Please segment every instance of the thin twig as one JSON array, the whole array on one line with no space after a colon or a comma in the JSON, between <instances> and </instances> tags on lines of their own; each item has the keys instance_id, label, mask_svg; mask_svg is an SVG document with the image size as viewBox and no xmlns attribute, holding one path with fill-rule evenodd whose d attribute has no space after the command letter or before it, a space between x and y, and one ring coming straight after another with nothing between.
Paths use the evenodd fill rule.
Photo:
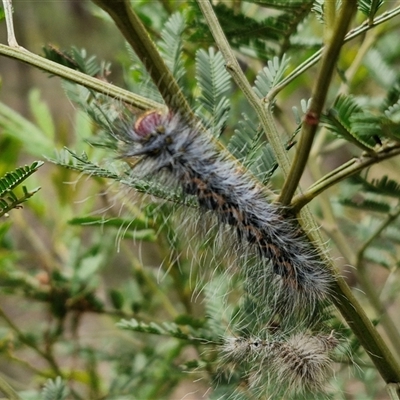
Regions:
<instances>
[{"instance_id":1,"label":"thin twig","mask_svg":"<svg viewBox=\"0 0 400 400\"><path fill-rule=\"evenodd\" d=\"M34 350L43 358L48 362L57 376L63 376L61 371L52 355L47 353L42 350L20 330L18 326L14 324L14 323L7 315L1 307L0 310L0 316L7 324L17 335L20 341L26 345Z\"/></svg>"},{"instance_id":2,"label":"thin twig","mask_svg":"<svg viewBox=\"0 0 400 400\"><path fill-rule=\"evenodd\" d=\"M286 149L277 130L272 114L266 111L269 108L262 104L261 99L256 95L243 72L233 52L213 10L211 3L207 0L196 0L201 10L215 41L225 60L227 70L231 75L236 84L241 90L249 103L255 111L273 149L279 165L285 174L290 169L290 164Z\"/></svg>"},{"instance_id":3,"label":"thin twig","mask_svg":"<svg viewBox=\"0 0 400 400\"><path fill-rule=\"evenodd\" d=\"M12 13L13 13L12 1L10 0L3 0L3 4L5 16L7 31L7 37L8 43L10 47L21 48L18 44L15 35L13 21Z\"/></svg>"},{"instance_id":4,"label":"thin twig","mask_svg":"<svg viewBox=\"0 0 400 400\"><path fill-rule=\"evenodd\" d=\"M8 383L0 374L0 392L1 392L5 395L6 395L8 400L21 400L21 398Z\"/></svg>"},{"instance_id":5,"label":"thin twig","mask_svg":"<svg viewBox=\"0 0 400 400\"><path fill-rule=\"evenodd\" d=\"M172 109L177 110L185 117L193 117L193 113L172 73L166 65L163 59L155 45L151 39L142 22L131 7L131 2L126 0L120 1L96 0L91 0L109 14L123 35L142 62L153 81L159 90L166 104Z\"/></svg>"},{"instance_id":6,"label":"thin twig","mask_svg":"<svg viewBox=\"0 0 400 400\"><path fill-rule=\"evenodd\" d=\"M323 54L321 67L314 85L310 107L305 116L299 135L300 139L296 149L296 154L287 178L286 179L279 198L279 200L285 207L289 205L296 190L306 165L314 138L316 132L319 124L319 119L322 111L338 57L343 45L343 40L345 36L351 20L356 10L356 3L352 0L342 2L341 11L337 19L330 43L327 46Z\"/></svg>"},{"instance_id":7,"label":"thin twig","mask_svg":"<svg viewBox=\"0 0 400 400\"><path fill-rule=\"evenodd\" d=\"M292 201L291 206L297 212L321 193L325 191L332 186L372 165L374 165L382 161L393 157L400 154L400 145L396 145L388 150L384 148L372 156L365 155L358 158L353 158L329 173L317 181L312 185L302 194L296 196Z\"/></svg>"},{"instance_id":8,"label":"thin twig","mask_svg":"<svg viewBox=\"0 0 400 400\"><path fill-rule=\"evenodd\" d=\"M59 64L21 48L15 48L0 44L0 54L10 58L16 59L25 63L31 65L51 74L81 85L87 88L95 90L95 91L119 100L134 106L139 109L143 110L156 109L161 109L165 107L164 105L153 101L98 79Z\"/></svg>"},{"instance_id":9,"label":"thin twig","mask_svg":"<svg viewBox=\"0 0 400 400\"><path fill-rule=\"evenodd\" d=\"M324 48L322 48L315 53L296 68L284 79L269 92L266 99L271 103L278 93L295 79L318 62L320 60L324 50ZM375 27L388 21L396 16L400 14L400 5L392 10L384 13L378 17L374 20L373 24L369 24L367 20L359 26L353 29L345 36L344 41L345 43L355 38L369 30Z\"/></svg>"}]
</instances>

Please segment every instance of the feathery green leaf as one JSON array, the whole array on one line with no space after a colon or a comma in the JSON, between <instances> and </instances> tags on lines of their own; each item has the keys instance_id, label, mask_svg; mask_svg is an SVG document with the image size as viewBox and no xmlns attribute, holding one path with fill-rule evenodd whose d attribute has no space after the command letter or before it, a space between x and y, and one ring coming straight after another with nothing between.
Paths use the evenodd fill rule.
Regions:
<instances>
[{"instance_id":1,"label":"feathery green leaf","mask_svg":"<svg viewBox=\"0 0 400 400\"><path fill-rule=\"evenodd\" d=\"M239 122L239 128L236 129L229 142L227 148L238 160L256 176L258 180L263 183L267 183L270 177L277 167L276 159L270 145L265 142L264 135L261 127L256 125L255 122L243 114L243 118Z\"/></svg>"},{"instance_id":2,"label":"feathery green leaf","mask_svg":"<svg viewBox=\"0 0 400 400\"><path fill-rule=\"evenodd\" d=\"M400 183L394 180L389 178L388 176L384 176L380 179L374 179L370 182L366 179L358 175L350 178L349 183L357 184L361 184L364 190L369 192L374 193L385 195L397 198L400 198Z\"/></svg>"},{"instance_id":3,"label":"feathery green leaf","mask_svg":"<svg viewBox=\"0 0 400 400\"><path fill-rule=\"evenodd\" d=\"M359 0L358 3L358 7L360 11L370 18L373 18L379 9L384 3L384 0Z\"/></svg>"},{"instance_id":4,"label":"feathery green leaf","mask_svg":"<svg viewBox=\"0 0 400 400\"><path fill-rule=\"evenodd\" d=\"M361 108L357 103L353 97L341 95L336 100L332 108L325 114L321 118L322 124L328 129L337 135L356 145L362 149L368 151L372 149L376 143L369 136L365 137L365 133L361 128L361 126L357 125L357 131L353 127L353 122L356 114L359 122L362 123L364 115Z\"/></svg>"},{"instance_id":5,"label":"feathery green leaf","mask_svg":"<svg viewBox=\"0 0 400 400\"><path fill-rule=\"evenodd\" d=\"M185 22L183 16L178 12L171 15L167 22L165 24L164 28L161 32L162 41L159 44L160 52L172 74L178 83L180 82L185 73L185 70L183 66L182 51L183 47L182 40L182 34L185 28Z\"/></svg>"},{"instance_id":6,"label":"feathery green leaf","mask_svg":"<svg viewBox=\"0 0 400 400\"><path fill-rule=\"evenodd\" d=\"M46 383L43 389L41 394L43 400L65 400L69 394L69 390L65 383L62 379L61 377L58 377L54 380L49 379Z\"/></svg>"},{"instance_id":7,"label":"feathery green leaf","mask_svg":"<svg viewBox=\"0 0 400 400\"><path fill-rule=\"evenodd\" d=\"M216 136L220 135L224 128L229 114L230 106L230 102L226 95L230 88L230 77L225 68L225 62L220 52L216 52L212 47L207 52L201 48L196 54L196 78L201 92L197 100L200 105L200 109L196 112L202 119L207 129L210 129L212 134Z\"/></svg>"},{"instance_id":8,"label":"feathery green leaf","mask_svg":"<svg viewBox=\"0 0 400 400\"><path fill-rule=\"evenodd\" d=\"M261 98L265 97L273 87L277 85L283 77L283 75L287 68L289 63L289 58L287 58L285 54L280 60L278 57L274 57L273 60L268 61L267 66L262 69L257 75L254 89L257 95Z\"/></svg>"},{"instance_id":9,"label":"feathery green leaf","mask_svg":"<svg viewBox=\"0 0 400 400\"><path fill-rule=\"evenodd\" d=\"M364 199L361 201L355 201L352 199L346 198L342 198L344 199L340 199L340 203L346 206L359 209L360 210L365 210L375 212L388 214L391 210L391 205L383 201L378 201L370 199Z\"/></svg>"},{"instance_id":10,"label":"feathery green leaf","mask_svg":"<svg viewBox=\"0 0 400 400\"><path fill-rule=\"evenodd\" d=\"M34 161L31 165L17 168L16 170L7 173L2 177L0 179L0 197L4 197L6 193L12 190L19 185L31 175L37 171L45 162L39 161Z\"/></svg>"}]
</instances>

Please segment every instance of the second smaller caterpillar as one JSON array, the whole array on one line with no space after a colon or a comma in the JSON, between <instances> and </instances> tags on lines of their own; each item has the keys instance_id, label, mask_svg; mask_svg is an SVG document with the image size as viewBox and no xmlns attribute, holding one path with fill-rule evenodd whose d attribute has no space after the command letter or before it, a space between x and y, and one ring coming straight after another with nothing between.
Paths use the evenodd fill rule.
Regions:
<instances>
[{"instance_id":1,"label":"second smaller caterpillar","mask_svg":"<svg viewBox=\"0 0 400 400\"><path fill-rule=\"evenodd\" d=\"M225 361L238 362L241 366L243 362L248 364L250 369L247 373L250 386L256 390L264 386L269 377L273 376L274 387L270 390L286 388L286 391L295 394L310 392L315 393L323 391L332 366L331 352L338 346L339 342L333 334L327 335L322 333L315 335L301 332L280 340L273 339L265 340L257 338L233 337L226 338L222 349Z\"/></svg>"}]
</instances>

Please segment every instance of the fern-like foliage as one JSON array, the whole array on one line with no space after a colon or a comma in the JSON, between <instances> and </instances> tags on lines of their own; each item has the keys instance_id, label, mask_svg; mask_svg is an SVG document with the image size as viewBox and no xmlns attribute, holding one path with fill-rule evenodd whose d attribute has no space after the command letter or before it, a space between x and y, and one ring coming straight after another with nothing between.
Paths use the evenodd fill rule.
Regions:
<instances>
[{"instance_id":1,"label":"fern-like foliage","mask_svg":"<svg viewBox=\"0 0 400 400\"><path fill-rule=\"evenodd\" d=\"M137 179L130 175L129 171L120 171L107 169L89 160L88 156L84 153L80 155L69 149L65 149L65 150L56 154L56 158L49 160L56 164L72 170L80 172L89 175L103 178L122 183L124 185L133 188L138 192L150 194L156 197L175 203L183 203L187 206L191 207L195 207L195 203L189 198L184 200L181 193L167 191L158 183L148 180Z\"/></svg>"},{"instance_id":2,"label":"fern-like foliage","mask_svg":"<svg viewBox=\"0 0 400 400\"><path fill-rule=\"evenodd\" d=\"M284 73L287 68L289 63L289 59L284 55L280 60L278 57L274 57L273 59L268 61L267 66L262 69L258 74L255 81L255 85L254 89L257 95L261 98L265 97L274 86L276 86L283 77Z\"/></svg>"},{"instance_id":3,"label":"fern-like foliage","mask_svg":"<svg viewBox=\"0 0 400 400\"><path fill-rule=\"evenodd\" d=\"M7 174L0 178L0 217L2 216L12 209L17 208L37 192L40 188L28 191L26 187L22 186L23 195L17 195L14 190L23 183L27 178L38 170L44 163L40 161L36 161L30 165L18 168L12 172L8 172Z\"/></svg>"},{"instance_id":4,"label":"fern-like foliage","mask_svg":"<svg viewBox=\"0 0 400 400\"><path fill-rule=\"evenodd\" d=\"M271 8L279 11L276 15L268 17L262 20L257 19L242 12L238 12L223 2L217 3L214 8L216 14L232 47L236 48L247 49L249 54L256 57L261 60L266 61L273 56L283 54L288 46L291 38L297 31L299 25L308 15L313 3L312 1L299 2L299 1L278 2L270 1L266 2L260 1L251 1L257 3L260 7ZM207 27L203 22L201 14L198 9L194 7L196 18L192 21L191 26L193 32L191 39L197 41L212 41Z\"/></svg>"},{"instance_id":5,"label":"fern-like foliage","mask_svg":"<svg viewBox=\"0 0 400 400\"><path fill-rule=\"evenodd\" d=\"M384 4L384 0L359 0L358 3L358 9L370 18L373 18L376 14L380 7Z\"/></svg>"},{"instance_id":6,"label":"fern-like foliage","mask_svg":"<svg viewBox=\"0 0 400 400\"><path fill-rule=\"evenodd\" d=\"M43 47L44 56L48 59L75 70L77 70L88 75L105 79L110 74L110 62L98 61L96 55L89 56L85 49L79 49L73 46L72 46L70 50L60 50L51 45Z\"/></svg>"},{"instance_id":7,"label":"fern-like foliage","mask_svg":"<svg viewBox=\"0 0 400 400\"><path fill-rule=\"evenodd\" d=\"M230 88L230 77L225 68L225 62L220 52L216 53L214 49L210 48L207 52L201 49L196 53L196 74L197 82L201 92L197 98L200 108L197 113L201 118L207 129L209 129L214 136L219 136L224 128L229 115L230 103L226 95Z\"/></svg>"},{"instance_id":8,"label":"fern-like foliage","mask_svg":"<svg viewBox=\"0 0 400 400\"><path fill-rule=\"evenodd\" d=\"M326 114L322 116L321 120L324 126L337 135L359 147L364 150L369 151L374 148L376 142L373 137L377 132L364 131L369 125L362 123L365 121L366 115L362 110L353 97L340 95L336 100L333 106Z\"/></svg>"},{"instance_id":9,"label":"fern-like foliage","mask_svg":"<svg viewBox=\"0 0 400 400\"><path fill-rule=\"evenodd\" d=\"M369 72L376 82L386 90L390 90L396 82L398 77L397 73L390 64L381 50L376 48L371 48L365 56L363 62L364 66L368 69Z\"/></svg>"},{"instance_id":10,"label":"fern-like foliage","mask_svg":"<svg viewBox=\"0 0 400 400\"><path fill-rule=\"evenodd\" d=\"M369 181L361 176L358 175L350 178L350 182L354 184L359 184L362 186L363 190L372 193L379 194L396 198L400 198L400 183L394 180L389 178L388 176L384 176L380 179L373 179Z\"/></svg>"},{"instance_id":11,"label":"fern-like foliage","mask_svg":"<svg viewBox=\"0 0 400 400\"><path fill-rule=\"evenodd\" d=\"M363 250L363 259L380 266L391 269L397 262L398 233L397 218L399 214L397 201L400 199L400 184L396 181L385 176L379 179L374 179L370 180L360 175L349 178L348 182L360 189L356 192L355 196L342 196L340 202L342 205L356 209L361 212L374 213L372 220L368 219L364 225L364 221L355 227L352 236L357 237L363 242L367 242L368 246Z\"/></svg>"},{"instance_id":12,"label":"fern-like foliage","mask_svg":"<svg viewBox=\"0 0 400 400\"><path fill-rule=\"evenodd\" d=\"M378 201L370 199L365 199L361 201L356 201L351 199L345 198L341 200L341 204L345 205L346 206L355 208L359 210L363 210L382 213L386 214L390 212L391 208L390 204L387 203L383 201Z\"/></svg>"},{"instance_id":13,"label":"fern-like foliage","mask_svg":"<svg viewBox=\"0 0 400 400\"><path fill-rule=\"evenodd\" d=\"M232 136L227 147L230 152L247 168L257 177L260 182L267 183L272 174L278 166L277 162L270 145L265 142L265 136L260 126L257 126L255 122L243 114L243 118L239 121L239 125Z\"/></svg>"},{"instance_id":14,"label":"fern-like foliage","mask_svg":"<svg viewBox=\"0 0 400 400\"><path fill-rule=\"evenodd\" d=\"M166 322L161 325L157 323L153 322L148 324L143 322L137 321L135 318L130 320L122 320L117 324L120 328L137 332L147 333L156 335L172 337L192 342L199 343L205 343L215 339L207 335L206 331L199 329L195 329L190 326L185 327L186 332L181 329L176 323L170 322Z\"/></svg>"},{"instance_id":15,"label":"fern-like foliage","mask_svg":"<svg viewBox=\"0 0 400 400\"><path fill-rule=\"evenodd\" d=\"M43 389L41 394L42 396L42 400L65 400L69 394L69 390L65 383L62 379L61 377L58 377L54 380L49 379L46 383Z\"/></svg>"},{"instance_id":16,"label":"fern-like foliage","mask_svg":"<svg viewBox=\"0 0 400 400\"><path fill-rule=\"evenodd\" d=\"M183 79L185 75L184 60L184 50L182 36L186 26L185 19L181 13L177 12L170 16L165 23L161 32L161 39L157 43L160 53L169 69L177 82L181 87L184 92ZM128 69L124 70L125 81L129 89L146 97L160 103L165 103L157 88L151 79L143 64L129 45L126 48L132 62Z\"/></svg>"},{"instance_id":17,"label":"fern-like foliage","mask_svg":"<svg viewBox=\"0 0 400 400\"><path fill-rule=\"evenodd\" d=\"M183 51L182 34L185 28L185 22L181 13L173 13L165 24L164 28L161 32L162 41L159 44L160 51L167 65L177 82L179 83L186 72L183 66L182 49Z\"/></svg>"}]
</instances>

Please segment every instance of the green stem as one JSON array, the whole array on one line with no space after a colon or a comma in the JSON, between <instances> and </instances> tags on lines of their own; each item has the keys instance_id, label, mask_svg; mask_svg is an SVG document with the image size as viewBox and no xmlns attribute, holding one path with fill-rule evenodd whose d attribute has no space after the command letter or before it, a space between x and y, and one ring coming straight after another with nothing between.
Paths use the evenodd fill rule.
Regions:
<instances>
[{"instance_id":1,"label":"green stem","mask_svg":"<svg viewBox=\"0 0 400 400\"><path fill-rule=\"evenodd\" d=\"M372 157L367 155L352 159L327 174L316 182L303 194L295 196L290 206L297 212L317 196L321 193L325 191L330 187L370 166L400 154L400 145L390 147L390 149L384 148L378 152Z\"/></svg>"},{"instance_id":2,"label":"green stem","mask_svg":"<svg viewBox=\"0 0 400 400\"><path fill-rule=\"evenodd\" d=\"M0 392L7 397L8 400L21 400L21 398L8 383L1 375L0 377Z\"/></svg>"},{"instance_id":3,"label":"green stem","mask_svg":"<svg viewBox=\"0 0 400 400\"><path fill-rule=\"evenodd\" d=\"M388 393L391 400L400 400L400 385L397 383L391 383L386 386L386 389Z\"/></svg>"},{"instance_id":4,"label":"green stem","mask_svg":"<svg viewBox=\"0 0 400 400\"><path fill-rule=\"evenodd\" d=\"M336 0L330 0L332 1L328 1L324 2L324 23L325 21L324 28L325 26L324 33L324 40L327 44L328 43L332 40L332 36L334 32L334 29L336 17Z\"/></svg>"},{"instance_id":5,"label":"green stem","mask_svg":"<svg viewBox=\"0 0 400 400\"><path fill-rule=\"evenodd\" d=\"M382 377L386 383L396 383L400 382L400 367L384 341L375 328L354 296L346 282L342 277L338 277L332 287L336 295L333 296L332 300L347 322L349 326L367 352Z\"/></svg>"},{"instance_id":6,"label":"green stem","mask_svg":"<svg viewBox=\"0 0 400 400\"><path fill-rule=\"evenodd\" d=\"M149 35L140 19L133 10L129 1L91 0L109 14L123 35L142 62L154 83L158 88L162 96L169 108L180 111L183 116L192 116L192 111L176 81L171 72L166 65L163 59Z\"/></svg>"},{"instance_id":7,"label":"green stem","mask_svg":"<svg viewBox=\"0 0 400 400\"><path fill-rule=\"evenodd\" d=\"M257 115L265 133L274 150L278 163L284 172L288 171L290 164L285 147L278 132L272 115L269 111L269 107L264 105L260 98L254 92L242 70L233 52L214 12L211 3L207 0L197 0L197 4L201 10L211 32L218 47L225 59L226 67L236 84L241 90L249 103L253 108Z\"/></svg>"},{"instance_id":8,"label":"green stem","mask_svg":"<svg viewBox=\"0 0 400 400\"><path fill-rule=\"evenodd\" d=\"M300 138L293 163L286 179L279 198L279 202L285 206L289 205L294 194L297 189L300 180L305 168L309 155L315 134L318 128L320 115L322 111L333 74L338 56L343 45L343 41L352 18L356 10L356 3L352 0L348 0L342 3L341 10L336 22L331 40L324 51L322 59L322 64L312 92L312 98L310 106L305 116L299 136Z\"/></svg>"},{"instance_id":9,"label":"green stem","mask_svg":"<svg viewBox=\"0 0 400 400\"><path fill-rule=\"evenodd\" d=\"M281 90L289 84L295 79L318 62L320 60L324 50L324 48L322 48L315 53L296 68L284 79L269 92L267 96L267 99L272 102L272 101ZM353 39L367 31L375 27L388 21L396 16L400 13L400 5L392 10L384 13L374 20L373 24L369 24L367 20L364 23L350 31L344 38L344 42L347 42Z\"/></svg>"},{"instance_id":10,"label":"green stem","mask_svg":"<svg viewBox=\"0 0 400 400\"><path fill-rule=\"evenodd\" d=\"M163 105L140 96L118 87L111 84L77 71L71 69L32 53L27 50L20 47L16 48L0 44L0 54L10 58L16 59L25 63L31 65L51 74L65 79L81 85L87 88L111 97L116 98L128 104L130 104L142 110L155 109L159 109L163 107Z\"/></svg>"},{"instance_id":11,"label":"green stem","mask_svg":"<svg viewBox=\"0 0 400 400\"><path fill-rule=\"evenodd\" d=\"M26 345L34 350L49 363L56 375L57 376L63 376L63 375L52 355L47 353L42 350L34 343L26 337L7 315L0 307L0 316L17 335L20 341Z\"/></svg>"}]
</instances>

